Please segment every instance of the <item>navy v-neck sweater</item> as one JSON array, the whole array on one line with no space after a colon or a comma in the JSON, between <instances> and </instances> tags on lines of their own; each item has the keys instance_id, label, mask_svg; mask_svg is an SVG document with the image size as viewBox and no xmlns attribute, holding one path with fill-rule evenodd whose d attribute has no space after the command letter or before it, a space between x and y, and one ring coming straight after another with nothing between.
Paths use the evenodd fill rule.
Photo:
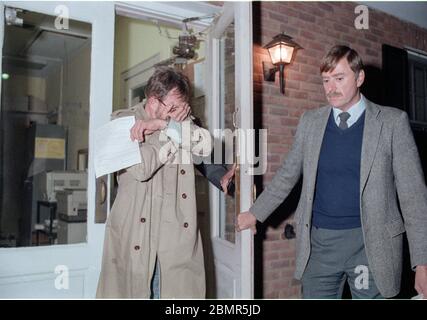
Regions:
<instances>
[{"instance_id":1,"label":"navy v-neck sweater","mask_svg":"<svg viewBox=\"0 0 427 320\"><path fill-rule=\"evenodd\" d=\"M360 174L361 154L363 135L365 111L352 126L347 129L343 130L338 127L334 119L332 110L327 124L321 148L318 164L316 185L314 202L313 207L313 224L315 227L328 229L349 229L356 228L361 226L360 213Z\"/></svg>"}]
</instances>

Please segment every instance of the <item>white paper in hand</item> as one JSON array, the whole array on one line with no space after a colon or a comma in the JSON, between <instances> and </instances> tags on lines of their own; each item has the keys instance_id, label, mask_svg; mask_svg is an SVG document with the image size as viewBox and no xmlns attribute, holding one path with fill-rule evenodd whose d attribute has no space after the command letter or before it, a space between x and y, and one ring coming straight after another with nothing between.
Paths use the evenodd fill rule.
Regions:
<instances>
[{"instance_id":1,"label":"white paper in hand","mask_svg":"<svg viewBox=\"0 0 427 320\"><path fill-rule=\"evenodd\" d=\"M96 178L106 174L109 174L142 162L138 141L131 141L130 136L130 130L135 123L135 118L132 116L115 119L107 123L96 130L94 151L95 169Z\"/></svg>"}]
</instances>

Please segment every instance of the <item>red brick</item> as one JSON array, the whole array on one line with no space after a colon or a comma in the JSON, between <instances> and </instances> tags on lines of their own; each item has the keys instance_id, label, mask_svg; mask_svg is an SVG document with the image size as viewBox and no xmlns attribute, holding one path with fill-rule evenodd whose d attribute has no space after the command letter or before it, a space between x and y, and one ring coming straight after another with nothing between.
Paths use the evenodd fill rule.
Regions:
<instances>
[{"instance_id":1,"label":"red brick","mask_svg":"<svg viewBox=\"0 0 427 320\"><path fill-rule=\"evenodd\" d=\"M276 13L274 12L269 12L269 17L274 20L282 23L286 23L288 22L288 18L285 15Z\"/></svg>"},{"instance_id":2,"label":"red brick","mask_svg":"<svg viewBox=\"0 0 427 320\"><path fill-rule=\"evenodd\" d=\"M367 55L372 55L370 56L378 57L380 53L381 52L369 49L365 49L367 50L365 51Z\"/></svg>"},{"instance_id":3,"label":"red brick","mask_svg":"<svg viewBox=\"0 0 427 320\"><path fill-rule=\"evenodd\" d=\"M306 65L302 65L301 67L301 71L302 73L311 74L317 75L319 71L319 68L314 66Z\"/></svg>"},{"instance_id":4,"label":"red brick","mask_svg":"<svg viewBox=\"0 0 427 320\"><path fill-rule=\"evenodd\" d=\"M302 13L304 12L299 12L299 18L304 21L311 22L315 23L314 22L316 21L316 17L310 14Z\"/></svg>"},{"instance_id":5,"label":"red brick","mask_svg":"<svg viewBox=\"0 0 427 320\"><path fill-rule=\"evenodd\" d=\"M378 29L374 28L370 29L373 34L379 37L384 37L384 32Z\"/></svg>"},{"instance_id":6,"label":"red brick","mask_svg":"<svg viewBox=\"0 0 427 320\"><path fill-rule=\"evenodd\" d=\"M288 248L281 251L280 252L279 258L282 259L287 259L289 262L289 266L291 267L295 267L291 265L291 261L290 259L295 257L295 249L293 246L292 248ZM294 240L290 240L284 239L284 241L292 241Z\"/></svg>"},{"instance_id":7,"label":"red brick","mask_svg":"<svg viewBox=\"0 0 427 320\"><path fill-rule=\"evenodd\" d=\"M299 121L299 119L293 118L285 118L281 119L281 124L285 126L289 126L296 127L298 125Z\"/></svg>"},{"instance_id":8,"label":"red brick","mask_svg":"<svg viewBox=\"0 0 427 320\"><path fill-rule=\"evenodd\" d=\"M306 30L302 30L301 28L300 33L300 37L303 37L307 39L314 40L318 37L317 36L311 32Z\"/></svg>"},{"instance_id":9,"label":"red brick","mask_svg":"<svg viewBox=\"0 0 427 320\"><path fill-rule=\"evenodd\" d=\"M288 7L289 6L285 7L284 5L281 5L277 7L277 11L284 14L284 15L293 17L298 18L299 18L299 12L295 10Z\"/></svg>"},{"instance_id":10,"label":"red brick","mask_svg":"<svg viewBox=\"0 0 427 320\"><path fill-rule=\"evenodd\" d=\"M324 53L320 53L319 51L308 48L304 48L304 50L301 50L300 53L304 56L320 59L321 59L326 52Z\"/></svg>"},{"instance_id":11,"label":"red brick","mask_svg":"<svg viewBox=\"0 0 427 320\"><path fill-rule=\"evenodd\" d=\"M323 94L323 87L317 84L308 83L306 82L302 82L301 85L301 90L312 92L322 92Z\"/></svg>"},{"instance_id":12,"label":"red brick","mask_svg":"<svg viewBox=\"0 0 427 320\"><path fill-rule=\"evenodd\" d=\"M279 252L275 251L273 252L271 252L264 255L264 259L268 261L274 260L278 260L279 258ZM277 272L275 272L276 275L280 274Z\"/></svg>"},{"instance_id":13,"label":"red brick","mask_svg":"<svg viewBox=\"0 0 427 320\"><path fill-rule=\"evenodd\" d=\"M279 277L280 279L280 272L276 271L267 271L269 272L264 272L264 273L263 277L265 281L274 280L278 279Z\"/></svg>"},{"instance_id":14,"label":"red brick","mask_svg":"<svg viewBox=\"0 0 427 320\"><path fill-rule=\"evenodd\" d=\"M268 140L268 145L274 143L279 143L280 141L280 137L278 136L269 136L267 142Z\"/></svg>"},{"instance_id":15,"label":"red brick","mask_svg":"<svg viewBox=\"0 0 427 320\"><path fill-rule=\"evenodd\" d=\"M290 288L290 284L291 280L289 279L286 279L282 280L278 280L274 281L273 285L273 289L280 290L285 290L282 288ZM280 298L280 295L279 296Z\"/></svg>"},{"instance_id":16,"label":"red brick","mask_svg":"<svg viewBox=\"0 0 427 320\"><path fill-rule=\"evenodd\" d=\"M290 90L289 87L287 91L285 87L285 92L287 93L289 97L297 99L307 99L308 97L308 93L303 91Z\"/></svg>"},{"instance_id":17,"label":"red brick","mask_svg":"<svg viewBox=\"0 0 427 320\"><path fill-rule=\"evenodd\" d=\"M353 46L353 45L356 41L356 38L347 34L343 34L341 37L342 40L346 41L348 45Z\"/></svg>"},{"instance_id":18,"label":"red brick","mask_svg":"<svg viewBox=\"0 0 427 320\"><path fill-rule=\"evenodd\" d=\"M360 38L357 41L357 43L367 48L370 48L371 46L371 42L364 40Z\"/></svg>"},{"instance_id":19,"label":"red brick","mask_svg":"<svg viewBox=\"0 0 427 320\"><path fill-rule=\"evenodd\" d=\"M334 12L334 7L330 5L323 2L315 2L319 8L325 11L330 14Z\"/></svg>"},{"instance_id":20,"label":"red brick","mask_svg":"<svg viewBox=\"0 0 427 320\"><path fill-rule=\"evenodd\" d=\"M288 114L288 110L285 109L284 105L282 106L270 106L269 109L269 113L272 115L276 115L287 116Z\"/></svg>"},{"instance_id":21,"label":"red brick","mask_svg":"<svg viewBox=\"0 0 427 320\"><path fill-rule=\"evenodd\" d=\"M324 44L318 42L312 41L311 43L310 41L308 48L310 48L316 50L321 51L322 56L327 50L328 49L326 49Z\"/></svg>"},{"instance_id":22,"label":"red brick","mask_svg":"<svg viewBox=\"0 0 427 320\"><path fill-rule=\"evenodd\" d=\"M284 267L289 267L289 261L287 260L279 260L275 261L272 261L270 264L271 268L277 269L286 268Z\"/></svg>"},{"instance_id":23,"label":"red brick","mask_svg":"<svg viewBox=\"0 0 427 320\"><path fill-rule=\"evenodd\" d=\"M267 157L267 161L272 163L280 163L281 161L280 162L280 157L277 155L270 155L268 156ZM276 235L273 237L267 238L270 240L280 240L280 237L277 235ZM269 236L268 234L267 237Z\"/></svg>"},{"instance_id":24,"label":"red brick","mask_svg":"<svg viewBox=\"0 0 427 320\"><path fill-rule=\"evenodd\" d=\"M289 72L287 76L288 79L293 80L303 81L307 81L308 77L306 74L300 72L296 72L291 70L289 70Z\"/></svg>"},{"instance_id":25,"label":"red brick","mask_svg":"<svg viewBox=\"0 0 427 320\"><path fill-rule=\"evenodd\" d=\"M370 41L376 43L378 42L378 37L369 32L365 32L364 35L365 38Z\"/></svg>"},{"instance_id":26,"label":"red brick","mask_svg":"<svg viewBox=\"0 0 427 320\"><path fill-rule=\"evenodd\" d=\"M278 292L276 291L271 291L273 292L269 292L265 293L264 297L266 298L264 299L278 299L279 297Z\"/></svg>"},{"instance_id":27,"label":"red brick","mask_svg":"<svg viewBox=\"0 0 427 320\"><path fill-rule=\"evenodd\" d=\"M281 276L286 278L290 278L291 276L293 279L294 271L293 269L285 269L287 270L282 270L281 272Z\"/></svg>"}]
</instances>

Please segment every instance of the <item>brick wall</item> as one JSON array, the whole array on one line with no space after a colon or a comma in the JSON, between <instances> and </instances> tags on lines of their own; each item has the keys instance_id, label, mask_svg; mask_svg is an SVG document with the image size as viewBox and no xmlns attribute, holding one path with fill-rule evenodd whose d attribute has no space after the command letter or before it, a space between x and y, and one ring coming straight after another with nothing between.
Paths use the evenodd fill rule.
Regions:
<instances>
[{"instance_id":1,"label":"brick wall","mask_svg":"<svg viewBox=\"0 0 427 320\"><path fill-rule=\"evenodd\" d=\"M283 161L291 146L299 118L305 110L318 107L326 103L319 73L319 61L332 45L339 44L346 44L357 50L366 64L375 69L381 69L381 47L383 43L398 47L409 46L427 52L427 31L413 24L402 21L392 16L369 8L369 30L357 30L354 26L355 15L354 10L358 4L349 2L262 2L253 4L254 62L254 118L256 127L268 129L268 171L264 176L259 178L262 185L268 183ZM256 239L256 263L255 276L257 297L270 298L300 298L300 286L298 281L292 280L295 263L295 255L294 240L286 240L282 235L285 224L293 221L291 216L299 197L293 196L262 227ZM270 41L272 37L282 31L294 38L304 49L297 52L295 61L285 68L285 95L280 94L277 74L275 83L263 81L262 61L269 61L268 53L261 47Z\"/></svg>"}]
</instances>

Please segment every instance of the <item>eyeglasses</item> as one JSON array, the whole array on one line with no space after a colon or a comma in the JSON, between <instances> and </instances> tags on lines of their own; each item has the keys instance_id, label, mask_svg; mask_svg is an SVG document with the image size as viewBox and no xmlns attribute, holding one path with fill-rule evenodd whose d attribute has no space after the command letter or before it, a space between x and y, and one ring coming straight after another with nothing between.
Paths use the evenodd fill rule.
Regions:
<instances>
[{"instance_id":1,"label":"eyeglasses","mask_svg":"<svg viewBox=\"0 0 427 320\"><path fill-rule=\"evenodd\" d=\"M170 111L174 111L175 109L184 107L186 105L181 106L177 106L172 104L173 105L168 105L164 103L161 99L157 98L157 99L164 107L169 108L170 108Z\"/></svg>"}]
</instances>

